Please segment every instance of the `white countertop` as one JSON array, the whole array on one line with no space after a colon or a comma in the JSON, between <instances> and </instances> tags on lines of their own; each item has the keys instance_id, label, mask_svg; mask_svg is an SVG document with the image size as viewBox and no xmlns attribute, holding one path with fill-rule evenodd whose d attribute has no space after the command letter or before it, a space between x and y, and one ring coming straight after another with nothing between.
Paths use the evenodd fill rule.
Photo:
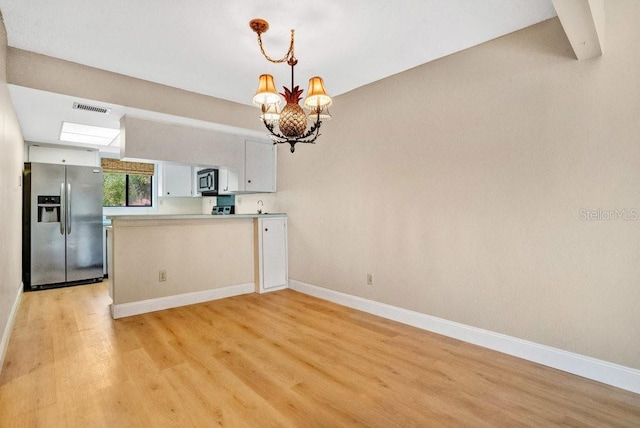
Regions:
<instances>
[{"instance_id":1,"label":"white countertop","mask_svg":"<svg viewBox=\"0 0 640 428\"><path fill-rule=\"evenodd\" d=\"M249 219L258 218L281 217L286 217L286 213L269 213L259 214L256 213L252 214L233 214L223 215L201 214L188 214L166 215L119 215L107 216L112 222L123 220L129 221L136 220L185 220L197 220L204 219L208 220L231 219Z\"/></svg>"}]
</instances>

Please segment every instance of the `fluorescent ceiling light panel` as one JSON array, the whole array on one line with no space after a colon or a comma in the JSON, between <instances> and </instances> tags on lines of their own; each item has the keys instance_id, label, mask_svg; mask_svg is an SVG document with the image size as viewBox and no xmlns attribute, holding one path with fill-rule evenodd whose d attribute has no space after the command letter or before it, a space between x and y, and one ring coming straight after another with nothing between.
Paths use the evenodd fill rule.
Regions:
<instances>
[{"instance_id":1,"label":"fluorescent ceiling light panel","mask_svg":"<svg viewBox=\"0 0 640 428\"><path fill-rule=\"evenodd\" d=\"M119 129L106 128L67 122L63 122L60 134L60 141L98 145L108 145L119 135L120 131Z\"/></svg>"}]
</instances>

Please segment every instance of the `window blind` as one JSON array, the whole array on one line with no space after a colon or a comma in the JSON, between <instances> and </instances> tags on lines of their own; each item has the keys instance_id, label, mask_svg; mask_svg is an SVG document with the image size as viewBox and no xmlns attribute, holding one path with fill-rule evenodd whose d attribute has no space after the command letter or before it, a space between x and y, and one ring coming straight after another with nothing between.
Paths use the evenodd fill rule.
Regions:
<instances>
[{"instance_id":1,"label":"window blind","mask_svg":"<svg viewBox=\"0 0 640 428\"><path fill-rule=\"evenodd\" d=\"M104 173L117 173L128 174L149 175L153 175L155 170L155 165L151 163L133 162L122 161L117 159L105 158L101 158L101 164Z\"/></svg>"}]
</instances>

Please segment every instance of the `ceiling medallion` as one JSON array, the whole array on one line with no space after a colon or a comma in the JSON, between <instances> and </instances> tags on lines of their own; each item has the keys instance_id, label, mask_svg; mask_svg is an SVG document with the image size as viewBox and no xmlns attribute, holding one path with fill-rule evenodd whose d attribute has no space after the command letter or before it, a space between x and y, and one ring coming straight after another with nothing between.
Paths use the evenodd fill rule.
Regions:
<instances>
[{"instance_id":1,"label":"ceiling medallion","mask_svg":"<svg viewBox=\"0 0 640 428\"><path fill-rule=\"evenodd\" d=\"M273 59L266 54L263 45L261 35L269 29L267 21L260 19L252 19L249 24L251 29L256 32L261 53L269 62L276 63L286 62L291 68L291 88L283 87L284 93L277 93L272 75L264 74L259 77L259 85L252 102L261 109L261 119L267 129L274 144L289 143L291 147L289 151L294 152L296 143L314 143L319 135L319 131L323 121L328 121L331 117L327 108L333 103L331 97L326 93L322 78L317 76L310 79L307 95L302 105L310 112L305 112L299 103L302 98L303 90L294 85L294 68L298 62L294 54L294 32L292 28L289 49L282 59ZM280 109L281 94L286 103L284 107ZM311 124L307 130L307 120Z\"/></svg>"}]
</instances>

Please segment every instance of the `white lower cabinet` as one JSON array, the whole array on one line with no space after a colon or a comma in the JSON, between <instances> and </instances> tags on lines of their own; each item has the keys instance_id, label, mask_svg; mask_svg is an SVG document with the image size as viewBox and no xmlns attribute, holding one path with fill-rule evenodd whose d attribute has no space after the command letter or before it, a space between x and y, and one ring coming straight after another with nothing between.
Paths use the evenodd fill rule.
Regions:
<instances>
[{"instance_id":1,"label":"white lower cabinet","mask_svg":"<svg viewBox=\"0 0 640 428\"><path fill-rule=\"evenodd\" d=\"M288 284L288 261L287 238L287 218L283 217L263 218L255 219L257 243L256 248L256 292L261 293L287 288Z\"/></svg>"}]
</instances>

